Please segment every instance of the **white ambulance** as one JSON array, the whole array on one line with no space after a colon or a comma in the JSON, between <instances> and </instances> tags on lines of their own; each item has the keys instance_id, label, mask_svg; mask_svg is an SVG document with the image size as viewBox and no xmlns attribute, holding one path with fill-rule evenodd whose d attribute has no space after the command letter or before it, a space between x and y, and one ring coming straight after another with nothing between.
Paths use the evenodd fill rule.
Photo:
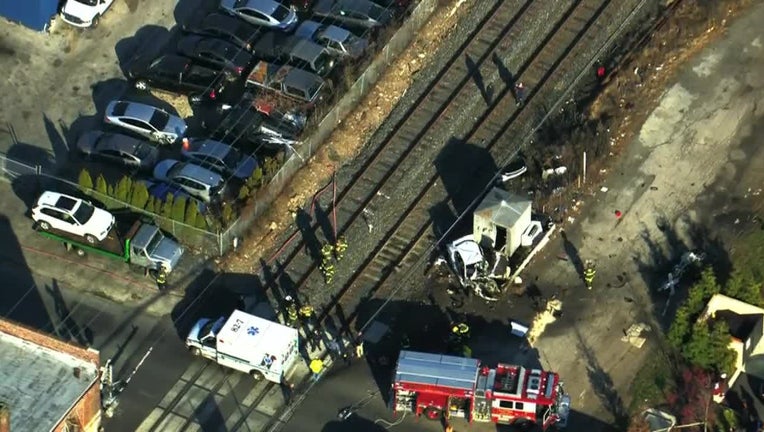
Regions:
<instances>
[{"instance_id":1,"label":"white ambulance","mask_svg":"<svg viewBox=\"0 0 764 432\"><path fill-rule=\"evenodd\" d=\"M193 354L214 360L218 364L250 374L256 379L265 379L278 383L289 374L298 357L298 333L296 329L249 314L236 309L229 318L223 317L216 320L207 318L200 319L190 331L185 344Z\"/></svg>"}]
</instances>

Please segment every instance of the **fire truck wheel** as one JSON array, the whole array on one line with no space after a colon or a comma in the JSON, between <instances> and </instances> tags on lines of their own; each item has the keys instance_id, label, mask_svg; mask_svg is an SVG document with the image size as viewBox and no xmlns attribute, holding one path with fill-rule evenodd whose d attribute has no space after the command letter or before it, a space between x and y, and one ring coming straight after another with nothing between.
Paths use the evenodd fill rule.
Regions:
<instances>
[{"instance_id":1,"label":"fire truck wheel","mask_svg":"<svg viewBox=\"0 0 764 432\"><path fill-rule=\"evenodd\" d=\"M197 356L199 356L201 353L199 348L195 347L192 347L190 351L192 355Z\"/></svg>"},{"instance_id":2,"label":"fire truck wheel","mask_svg":"<svg viewBox=\"0 0 764 432\"><path fill-rule=\"evenodd\" d=\"M435 421L439 421L440 420L442 416L442 412L440 409L433 407L427 407L423 412L423 413L427 419Z\"/></svg>"},{"instance_id":3,"label":"fire truck wheel","mask_svg":"<svg viewBox=\"0 0 764 432\"><path fill-rule=\"evenodd\" d=\"M260 372L256 370L253 370L248 373L254 378L255 381L260 381L264 378L261 372Z\"/></svg>"}]
</instances>

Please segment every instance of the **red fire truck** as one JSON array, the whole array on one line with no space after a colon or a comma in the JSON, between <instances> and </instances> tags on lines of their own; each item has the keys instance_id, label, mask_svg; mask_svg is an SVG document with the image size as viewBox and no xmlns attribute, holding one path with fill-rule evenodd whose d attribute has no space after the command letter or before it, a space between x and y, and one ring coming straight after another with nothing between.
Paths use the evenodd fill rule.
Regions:
<instances>
[{"instance_id":1,"label":"red fire truck","mask_svg":"<svg viewBox=\"0 0 764 432\"><path fill-rule=\"evenodd\" d=\"M439 420L443 416L464 418L472 422L490 422L506 424L533 422L541 425L544 431L552 425L562 428L566 426L570 407L570 397L565 392L558 374L545 371L500 363L494 368L482 365L477 359L409 351L402 351L399 357L393 383L393 406L395 412L413 412L418 416L424 414L428 419Z\"/></svg>"}]
</instances>

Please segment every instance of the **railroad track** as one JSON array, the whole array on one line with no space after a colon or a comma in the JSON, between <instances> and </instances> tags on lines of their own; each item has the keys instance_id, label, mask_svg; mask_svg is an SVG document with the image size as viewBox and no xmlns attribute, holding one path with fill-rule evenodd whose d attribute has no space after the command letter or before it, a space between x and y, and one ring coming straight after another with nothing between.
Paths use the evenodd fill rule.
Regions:
<instances>
[{"instance_id":1,"label":"railroad track","mask_svg":"<svg viewBox=\"0 0 764 432\"><path fill-rule=\"evenodd\" d=\"M430 161L445 144L428 138L429 134L449 129L468 108L477 120L463 128L468 131L460 141L482 148L500 161L519 149L519 143L512 143L511 136L526 136L523 130L538 114L532 109L544 105L538 96L553 96L557 86L571 82L580 72L580 57L603 45L613 24L619 22L625 8L634 7L639 1L613 3L609 0L576 0L565 3L565 9L546 23L543 35L534 46L527 47L512 77L502 76L501 86L482 108L469 107L470 95L487 93L485 82L480 86L484 70L502 67L500 51L511 48L518 32L537 24L533 22L549 6L538 2L504 2L497 4L477 30L449 61L446 67L374 152L364 162L336 197L337 231L346 235L352 248L355 239L368 238L377 243L367 256L339 265L333 284L326 286L331 295L320 316L324 318L333 305L340 303L347 310L354 310L360 301L371 296L401 268L420 259L434 245L427 233L432 233L431 209L437 204L447 202L449 195L466 191L445 190L439 180L443 174L419 168L424 160ZM323 285L317 258L303 252L305 241L288 250L272 281L293 280L294 287L277 286L275 282L269 286L284 290L309 291L306 287ZM366 214L385 209L388 197L393 197L406 208L403 213L375 219L375 232L370 232L364 219ZM529 89L525 109L516 108L511 86L515 79L523 81ZM320 238L321 227L316 223L309 228ZM466 209L457 207L456 214Z\"/></svg>"},{"instance_id":2,"label":"railroad track","mask_svg":"<svg viewBox=\"0 0 764 432\"><path fill-rule=\"evenodd\" d=\"M225 429L231 431L248 430L246 423L250 416L271 391L276 387L274 383L262 380L258 381L253 380L249 376L230 369L221 367L211 361L204 361L203 365L187 379L183 379L183 384L168 403L161 407L161 413L152 419L152 425L145 430L152 432L158 432L170 427L165 422L170 418L182 418L182 424L172 423L173 429L178 431L195 430L194 422L215 421L219 420L226 421L232 416L237 415L236 420ZM203 390L204 401L193 400L191 393L195 386ZM184 403L193 403L193 415L185 415L180 412ZM227 384L233 387L218 400L214 399ZM218 415L208 415L203 408L208 406L218 410ZM214 373L210 383L204 372L209 372L217 368L219 373ZM226 410L233 406L232 412L224 417L222 411ZM238 398L241 393L246 394L244 398ZM265 417L270 417L269 413L261 413ZM236 378L235 385L231 380Z\"/></svg>"}]
</instances>

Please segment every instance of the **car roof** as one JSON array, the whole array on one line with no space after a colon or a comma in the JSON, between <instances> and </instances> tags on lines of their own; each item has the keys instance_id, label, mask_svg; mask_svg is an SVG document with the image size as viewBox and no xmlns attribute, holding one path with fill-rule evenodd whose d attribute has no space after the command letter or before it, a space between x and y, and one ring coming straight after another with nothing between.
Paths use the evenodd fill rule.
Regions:
<instances>
[{"instance_id":1,"label":"car roof","mask_svg":"<svg viewBox=\"0 0 764 432\"><path fill-rule=\"evenodd\" d=\"M296 30L295 33L296 36L309 39L312 39L317 31L321 29L322 26L323 25L317 22L308 20L301 23Z\"/></svg>"},{"instance_id":2,"label":"car roof","mask_svg":"<svg viewBox=\"0 0 764 432\"><path fill-rule=\"evenodd\" d=\"M350 34L349 30L333 25L330 25L322 30L321 35L327 39L339 42L343 42L347 39Z\"/></svg>"},{"instance_id":3,"label":"car roof","mask_svg":"<svg viewBox=\"0 0 764 432\"><path fill-rule=\"evenodd\" d=\"M123 151L129 153L134 153L135 151L144 141L122 134L110 133L104 133L98 144L98 149L101 150L107 149Z\"/></svg>"},{"instance_id":4,"label":"car roof","mask_svg":"<svg viewBox=\"0 0 764 432\"><path fill-rule=\"evenodd\" d=\"M178 71L179 72L184 70L188 68L190 61L188 58L179 55L171 54L166 54L155 58L151 60L149 64L152 65L158 61L162 68L166 70Z\"/></svg>"},{"instance_id":5,"label":"car roof","mask_svg":"<svg viewBox=\"0 0 764 432\"><path fill-rule=\"evenodd\" d=\"M196 153L202 156L208 156L215 157L222 160L231 150L230 146L221 142L209 139L195 139L191 141L188 153Z\"/></svg>"},{"instance_id":6,"label":"car roof","mask_svg":"<svg viewBox=\"0 0 764 432\"><path fill-rule=\"evenodd\" d=\"M39 196L37 203L39 205L44 205L64 209L70 211L74 209L81 200L61 193L50 191L45 191Z\"/></svg>"},{"instance_id":7,"label":"car roof","mask_svg":"<svg viewBox=\"0 0 764 432\"><path fill-rule=\"evenodd\" d=\"M219 175L207 169L197 165L189 163L183 163L181 169L177 172L176 176L185 177L197 180L206 184L214 186L222 182L222 177Z\"/></svg>"},{"instance_id":8,"label":"car roof","mask_svg":"<svg viewBox=\"0 0 764 432\"><path fill-rule=\"evenodd\" d=\"M128 101L113 101L114 107L110 114L118 116L124 116L146 120L149 120L153 114L158 108L148 105L140 103Z\"/></svg>"},{"instance_id":9,"label":"car roof","mask_svg":"<svg viewBox=\"0 0 764 432\"><path fill-rule=\"evenodd\" d=\"M243 7L255 10L270 15L282 5L276 1L270 0L249 0L243 3Z\"/></svg>"},{"instance_id":10,"label":"car roof","mask_svg":"<svg viewBox=\"0 0 764 432\"><path fill-rule=\"evenodd\" d=\"M291 68L284 79L284 84L291 87L306 89L312 85L317 82L322 82L322 79L318 76L310 72L297 68Z\"/></svg>"},{"instance_id":11,"label":"car roof","mask_svg":"<svg viewBox=\"0 0 764 432\"><path fill-rule=\"evenodd\" d=\"M313 42L309 40L303 39L298 38L293 47L291 53L295 56L300 58L307 59L314 58L318 56L324 51L324 47Z\"/></svg>"}]
</instances>

